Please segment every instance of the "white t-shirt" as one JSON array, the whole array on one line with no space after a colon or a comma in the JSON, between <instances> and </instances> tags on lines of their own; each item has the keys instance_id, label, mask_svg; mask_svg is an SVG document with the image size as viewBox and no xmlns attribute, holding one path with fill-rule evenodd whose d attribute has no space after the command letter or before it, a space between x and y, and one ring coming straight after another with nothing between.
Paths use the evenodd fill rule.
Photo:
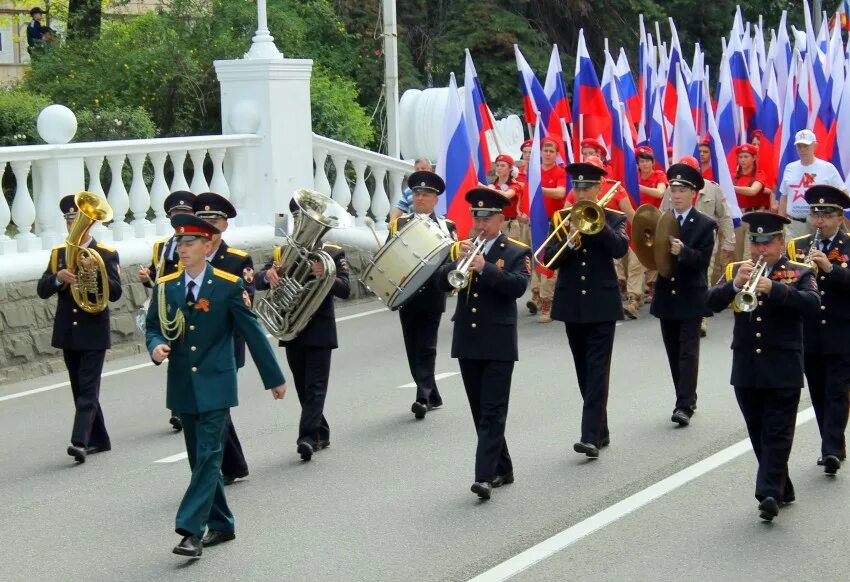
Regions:
<instances>
[{"instance_id":1,"label":"white t-shirt","mask_svg":"<svg viewBox=\"0 0 850 582\"><path fill-rule=\"evenodd\" d=\"M830 185L841 189L845 189L845 183L834 165L821 159L816 158L811 165L805 166L798 160L787 165L784 172L780 186L780 194L787 197L787 212L790 217L805 219L809 213L809 205L805 200L804 195L807 189L814 185Z\"/></svg>"}]
</instances>

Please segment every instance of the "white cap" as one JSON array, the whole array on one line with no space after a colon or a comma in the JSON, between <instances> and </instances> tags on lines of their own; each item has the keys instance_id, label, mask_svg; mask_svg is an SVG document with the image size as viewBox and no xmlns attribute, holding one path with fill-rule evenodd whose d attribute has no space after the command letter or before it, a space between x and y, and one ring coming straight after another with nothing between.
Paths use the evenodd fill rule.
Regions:
<instances>
[{"instance_id":1,"label":"white cap","mask_svg":"<svg viewBox=\"0 0 850 582\"><path fill-rule=\"evenodd\" d=\"M817 141L815 134L811 130L805 129L798 131L795 135L795 139L794 144L798 145L802 144L807 145L815 144Z\"/></svg>"}]
</instances>

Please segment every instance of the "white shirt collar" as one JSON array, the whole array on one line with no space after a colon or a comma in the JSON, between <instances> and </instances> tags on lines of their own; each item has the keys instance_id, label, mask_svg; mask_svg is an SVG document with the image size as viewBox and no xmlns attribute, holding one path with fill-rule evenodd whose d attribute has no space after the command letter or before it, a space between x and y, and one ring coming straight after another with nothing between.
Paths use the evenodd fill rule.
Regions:
<instances>
[{"instance_id":1,"label":"white shirt collar","mask_svg":"<svg viewBox=\"0 0 850 582\"><path fill-rule=\"evenodd\" d=\"M493 246L496 241L498 240L499 236L498 236L493 239L486 242L483 249L483 255L487 255Z\"/></svg>"},{"instance_id":2,"label":"white shirt collar","mask_svg":"<svg viewBox=\"0 0 850 582\"><path fill-rule=\"evenodd\" d=\"M689 207L687 210L681 213L678 211L674 209L674 211L677 221L681 215L683 217L683 221L686 220L692 208L693 207Z\"/></svg>"},{"instance_id":3,"label":"white shirt collar","mask_svg":"<svg viewBox=\"0 0 850 582\"><path fill-rule=\"evenodd\" d=\"M207 269L203 269L194 279L190 276L187 270L184 270L184 283L187 288L187 294L188 292L188 285L190 281L194 281L196 286L195 288L199 290L201 288L206 270ZM195 293L196 298L198 295L198 290Z\"/></svg>"}]
</instances>

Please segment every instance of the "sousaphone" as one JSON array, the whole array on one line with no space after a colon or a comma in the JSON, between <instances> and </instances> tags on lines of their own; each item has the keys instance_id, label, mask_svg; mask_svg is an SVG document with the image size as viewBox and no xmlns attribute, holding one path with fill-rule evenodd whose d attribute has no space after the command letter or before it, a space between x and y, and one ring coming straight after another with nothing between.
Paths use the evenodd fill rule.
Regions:
<instances>
[{"instance_id":1,"label":"sousaphone","mask_svg":"<svg viewBox=\"0 0 850 582\"><path fill-rule=\"evenodd\" d=\"M634 249L639 261L648 269L657 271L660 275L668 278L673 276L677 263L670 251L671 246L670 240L681 236L680 226L672 211L661 213L660 210L651 205L646 204L640 206L636 211L632 226L632 236L634 243Z\"/></svg>"}]
</instances>

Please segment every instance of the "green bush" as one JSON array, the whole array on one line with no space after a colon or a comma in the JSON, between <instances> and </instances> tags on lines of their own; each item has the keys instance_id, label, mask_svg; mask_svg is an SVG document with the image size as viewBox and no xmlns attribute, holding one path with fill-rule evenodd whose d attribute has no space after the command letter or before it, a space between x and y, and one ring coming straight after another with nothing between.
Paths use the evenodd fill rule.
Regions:
<instances>
[{"instance_id":1,"label":"green bush","mask_svg":"<svg viewBox=\"0 0 850 582\"><path fill-rule=\"evenodd\" d=\"M16 88L11 89L0 89L0 146L9 146L42 143L37 131L37 116L43 108L51 103L48 97Z\"/></svg>"},{"instance_id":2,"label":"green bush","mask_svg":"<svg viewBox=\"0 0 850 582\"><path fill-rule=\"evenodd\" d=\"M143 139L155 137L157 133L156 128L147 111L140 107L118 108L83 110L76 113L78 126L74 141L81 142L118 140L123 139Z\"/></svg>"}]
</instances>

